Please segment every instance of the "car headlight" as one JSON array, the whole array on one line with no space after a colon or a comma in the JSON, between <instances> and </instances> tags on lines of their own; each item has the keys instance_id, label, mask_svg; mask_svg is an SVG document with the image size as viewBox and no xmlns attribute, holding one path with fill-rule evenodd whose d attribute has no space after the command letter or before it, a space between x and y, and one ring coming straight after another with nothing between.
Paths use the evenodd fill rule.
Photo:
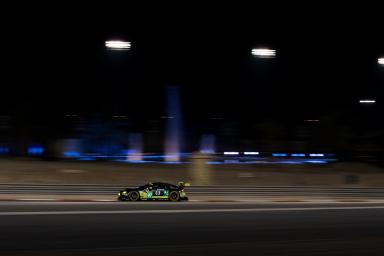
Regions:
<instances>
[{"instance_id":1,"label":"car headlight","mask_svg":"<svg viewBox=\"0 0 384 256\"><path fill-rule=\"evenodd\" d=\"M128 193L125 191L123 191L122 194L125 195Z\"/></svg>"}]
</instances>

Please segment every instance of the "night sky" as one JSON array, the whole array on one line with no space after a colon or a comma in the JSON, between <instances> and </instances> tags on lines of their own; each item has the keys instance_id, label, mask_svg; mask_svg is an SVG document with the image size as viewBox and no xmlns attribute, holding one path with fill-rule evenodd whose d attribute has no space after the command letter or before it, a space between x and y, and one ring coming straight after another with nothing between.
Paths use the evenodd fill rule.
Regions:
<instances>
[{"instance_id":1,"label":"night sky","mask_svg":"<svg viewBox=\"0 0 384 256\"><path fill-rule=\"evenodd\" d=\"M332 114L336 111L356 108L359 98L375 98L378 102L377 107L382 108L381 102L384 98L384 68L377 65L377 58L384 55L383 24L376 12L364 10L357 6L353 8L330 6L320 8L309 6L300 9L294 7L264 10L260 7L248 6L237 7L227 6L220 8L213 6L196 7L159 6L151 8L137 8L129 5L123 8L116 5L108 9L98 5L97 11L91 8L57 7L50 9L12 9L11 15L3 20L5 28L2 32L2 90L1 113L8 115L31 115L43 119L49 116L72 114L86 115L104 112L111 114L122 114L143 119L159 118L165 114L165 88L170 85L180 87L184 118L194 123L203 123L213 117L222 117L246 124L264 119L288 119L292 120L315 119ZM129 52L112 52L105 49L104 40L119 39L131 41L133 46ZM253 47L269 47L277 50L277 59L256 59L249 53Z\"/></svg>"}]
</instances>

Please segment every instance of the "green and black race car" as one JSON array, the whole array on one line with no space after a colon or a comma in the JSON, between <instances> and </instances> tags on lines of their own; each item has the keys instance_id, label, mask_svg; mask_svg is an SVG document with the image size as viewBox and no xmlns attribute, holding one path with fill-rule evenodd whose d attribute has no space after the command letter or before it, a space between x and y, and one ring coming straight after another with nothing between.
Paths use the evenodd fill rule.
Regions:
<instances>
[{"instance_id":1,"label":"green and black race car","mask_svg":"<svg viewBox=\"0 0 384 256\"><path fill-rule=\"evenodd\" d=\"M189 183L179 182L177 186L172 184L156 182L157 183L149 183L145 185L135 188L128 188L118 193L118 201L138 201L143 200L147 201L160 200L172 201L174 202L184 200L189 200L184 190L185 186L189 186Z\"/></svg>"}]
</instances>

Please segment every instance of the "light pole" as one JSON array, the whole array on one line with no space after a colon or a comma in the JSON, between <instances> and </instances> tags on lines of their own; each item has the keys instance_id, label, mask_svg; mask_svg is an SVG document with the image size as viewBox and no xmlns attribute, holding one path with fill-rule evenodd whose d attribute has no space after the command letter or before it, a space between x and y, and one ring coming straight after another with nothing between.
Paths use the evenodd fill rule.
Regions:
<instances>
[{"instance_id":1,"label":"light pole","mask_svg":"<svg viewBox=\"0 0 384 256\"><path fill-rule=\"evenodd\" d=\"M375 104L376 102L376 100L371 98L369 99L360 99L359 102L361 104ZM379 57L377 61L378 64L384 67L384 57Z\"/></svg>"},{"instance_id":2,"label":"light pole","mask_svg":"<svg viewBox=\"0 0 384 256\"><path fill-rule=\"evenodd\" d=\"M130 133L129 136L129 150L127 150L127 153L126 160L134 162L139 162L143 160L143 143L142 134L138 133ZM105 47L107 50L114 51L129 51L131 48L131 42L127 41L117 40L109 40L105 41ZM112 116L115 118L119 118L123 116L121 116Z\"/></svg>"}]
</instances>

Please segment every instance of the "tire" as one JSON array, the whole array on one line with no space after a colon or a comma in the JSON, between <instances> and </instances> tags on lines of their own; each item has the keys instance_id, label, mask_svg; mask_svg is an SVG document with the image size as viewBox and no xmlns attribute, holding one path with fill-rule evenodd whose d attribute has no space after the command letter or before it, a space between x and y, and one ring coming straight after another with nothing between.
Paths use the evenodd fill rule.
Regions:
<instances>
[{"instance_id":1,"label":"tire","mask_svg":"<svg viewBox=\"0 0 384 256\"><path fill-rule=\"evenodd\" d=\"M180 196L178 192L177 191L174 191L170 192L169 196L169 200L173 202L176 202L180 200Z\"/></svg>"},{"instance_id":2,"label":"tire","mask_svg":"<svg viewBox=\"0 0 384 256\"><path fill-rule=\"evenodd\" d=\"M129 191L128 197L130 201L136 201L140 200L140 196L138 192L136 191L131 191L130 193Z\"/></svg>"}]
</instances>

